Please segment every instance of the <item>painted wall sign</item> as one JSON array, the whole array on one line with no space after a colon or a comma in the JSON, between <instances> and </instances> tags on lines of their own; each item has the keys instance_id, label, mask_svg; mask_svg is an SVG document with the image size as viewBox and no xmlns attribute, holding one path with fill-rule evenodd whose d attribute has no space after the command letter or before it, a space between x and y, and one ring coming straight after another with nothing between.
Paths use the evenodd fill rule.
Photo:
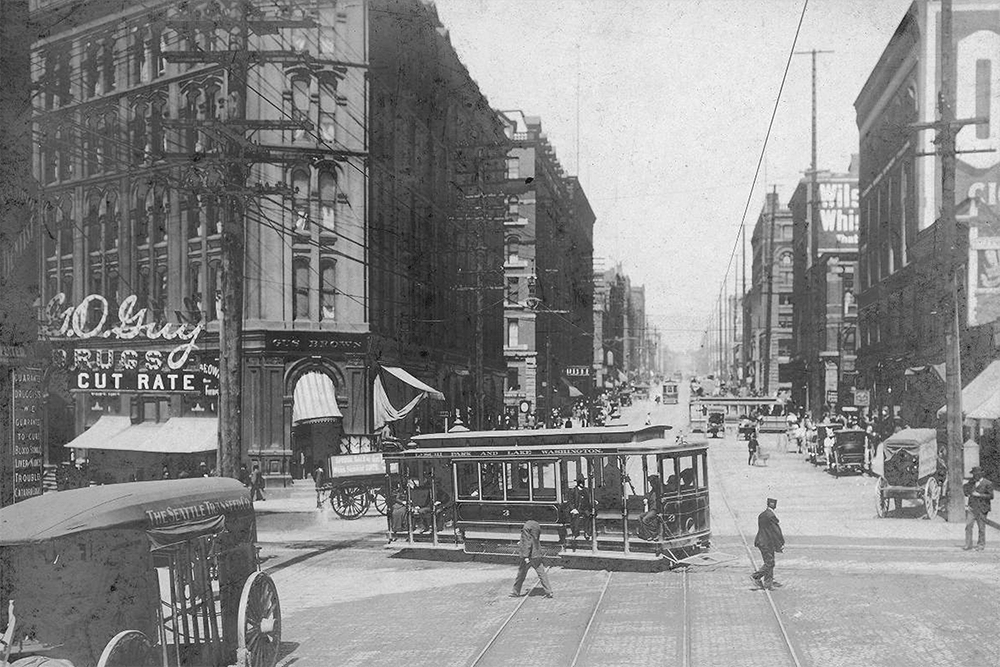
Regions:
<instances>
[{"instance_id":1,"label":"painted wall sign","mask_svg":"<svg viewBox=\"0 0 1000 667\"><path fill-rule=\"evenodd\" d=\"M137 298L134 294L125 298L118 309L118 323L111 327L109 321L109 303L103 296L95 294L88 295L76 306L63 307L66 297L60 292L48 304L48 320L40 325L40 337L55 341L74 339L88 340L93 339L163 341L180 341L170 350L162 354L162 362L171 370L178 370L186 365L192 352L198 349L196 343L198 337L204 329L203 324L173 323L147 323L147 308L136 309Z\"/></svg>"},{"instance_id":2,"label":"painted wall sign","mask_svg":"<svg viewBox=\"0 0 1000 667\"><path fill-rule=\"evenodd\" d=\"M817 235L816 244L818 252L856 249L858 244L859 222L859 189L856 181L820 182L818 183L819 201L819 225L814 229Z\"/></svg>"},{"instance_id":3,"label":"painted wall sign","mask_svg":"<svg viewBox=\"0 0 1000 667\"><path fill-rule=\"evenodd\" d=\"M12 427L12 447L13 500L16 502L42 494L43 486L42 416L43 401L42 390L42 371L38 369L26 369L14 369L11 373L12 401L11 405Z\"/></svg>"}]
</instances>

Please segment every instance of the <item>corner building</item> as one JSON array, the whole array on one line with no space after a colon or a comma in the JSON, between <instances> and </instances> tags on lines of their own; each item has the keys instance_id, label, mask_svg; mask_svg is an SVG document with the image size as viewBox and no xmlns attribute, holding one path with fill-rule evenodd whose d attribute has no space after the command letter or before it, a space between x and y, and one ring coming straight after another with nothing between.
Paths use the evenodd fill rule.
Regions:
<instances>
[{"instance_id":1,"label":"corner building","mask_svg":"<svg viewBox=\"0 0 1000 667\"><path fill-rule=\"evenodd\" d=\"M468 170L461 149L476 143L503 145L502 127L455 54L432 6L418 0L323 1L301 4L260 3L248 37L248 49L259 54L243 81L220 52L237 47L238 3L144 3L137 5L31 0L34 23L54 26L31 50L36 86L34 165L44 198L35 219L41 236L42 303L62 293L70 306L93 294L105 298L112 314L130 294L152 323L203 327L191 365L210 373L218 360L223 216L229 214L228 197L240 197L245 206L243 422L244 457L275 479L300 476L335 452L365 450L372 445L372 383L381 365L402 366L446 393L451 405L429 405L413 419L437 420L446 407L468 411L470 389L456 379L469 376L471 302L456 294L454 280L468 254L468 235L459 230L461 199L447 190ZM70 390L79 367L70 360L50 384L53 424L70 418L73 432L48 439L47 462L66 460L65 441L90 432L76 447L78 456L103 439L135 440L137 427L173 424L202 445L196 454L212 456L217 392ZM162 441L145 458L118 451L102 471L104 481L123 481L134 474L159 476L161 459L173 466L171 442ZM81 348L96 360L110 350L167 351L165 340L141 337L127 343L105 339L52 341L72 361ZM235 149L250 163L247 189L225 183ZM498 407L503 365L498 352L484 360ZM499 327L487 325L485 350L499 349ZM495 242L485 250L499 264L500 244ZM244 99L247 118L234 122ZM74 21L59 20L72 9Z\"/></svg>"}]
</instances>

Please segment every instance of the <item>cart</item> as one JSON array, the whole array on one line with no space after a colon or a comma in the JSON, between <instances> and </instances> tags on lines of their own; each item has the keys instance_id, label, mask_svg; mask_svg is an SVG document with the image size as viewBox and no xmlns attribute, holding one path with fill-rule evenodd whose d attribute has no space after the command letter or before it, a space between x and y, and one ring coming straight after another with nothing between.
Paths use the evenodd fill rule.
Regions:
<instances>
[{"instance_id":1,"label":"cart","mask_svg":"<svg viewBox=\"0 0 1000 667\"><path fill-rule=\"evenodd\" d=\"M826 449L826 441L828 436L835 436L836 432L841 429L841 424L826 422L816 425L816 436L814 440L811 439L807 444L808 450L808 460L815 465L820 465L829 466L830 462L828 453Z\"/></svg>"},{"instance_id":2,"label":"cart","mask_svg":"<svg viewBox=\"0 0 1000 667\"><path fill-rule=\"evenodd\" d=\"M372 506L384 517L387 512L387 483L385 463L380 452L342 455L330 457L330 479L320 487L321 501L326 498L337 515L343 519L354 520L363 517Z\"/></svg>"},{"instance_id":3,"label":"cart","mask_svg":"<svg viewBox=\"0 0 1000 667\"><path fill-rule=\"evenodd\" d=\"M947 479L939 459L936 430L926 428L912 428L899 431L879 444L872 462L872 471L879 477L876 488L877 498L877 515L881 518L887 515L889 508L889 500L893 498L897 510L901 508L903 499L919 501L923 504L926 518L935 518L943 499L943 491L946 487Z\"/></svg>"},{"instance_id":4,"label":"cart","mask_svg":"<svg viewBox=\"0 0 1000 667\"><path fill-rule=\"evenodd\" d=\"M720 411L710 411L708 415L706 431L713 438L722 436L723 438L725 435L725 413Z\"/></svg>"},{"instance_id":5,"label":"cart","mask_svg":"<svg viewBox=\"0 0 1000 667\"><path fill-rule=\"evenodd\" d=\"M45 494L0 510L0 560L9 566L0 569L0 608L6 645L0 649L0 664L43 666L49 660L84 667L210 666L273 667L280 657L281 623L280 605L274 581L257 567L255 514L245 487L233 479L200 478L110 485Z\"/></svg>"},{"instance_id":6,"label":"cart","mask_svg":"<svg viewBox=\"0 0 1000 667\"><path fill-rule=\"evenodd\" d=\"M758 436L758 426L756 422L748 417L741 417L738 427L738 439L748 441L753 437Z\"/></svg>"},{"instance_id":7,"label":"cart","mask_svg":"<svg viewBox=\"0 0 1000 667\"><path fill-rule=\"evenodd\" d=\"M848 470L854 470L861 474L864 470L868 435L865 430L855 429L845 429L834 433L834 442L829 467L835 475L839 475Z\"/></svg>"}]
</instances>

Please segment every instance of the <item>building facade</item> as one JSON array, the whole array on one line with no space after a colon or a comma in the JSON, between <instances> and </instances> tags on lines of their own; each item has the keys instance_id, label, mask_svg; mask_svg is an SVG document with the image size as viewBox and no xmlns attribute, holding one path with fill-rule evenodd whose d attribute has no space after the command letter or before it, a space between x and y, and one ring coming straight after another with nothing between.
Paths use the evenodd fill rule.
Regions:
<instances>
[{"instance_id":1,"label":"building facade","mask_svg":"<svg viewBox=\"0 0 1000 667\"><path fill-rule=\"evenodd\" d=\"M920 0L910 7L855 102L860 138L859 340L858 363L860 385L871 392L872 409L912 426L933 426L946 397L943 377L945 320L949 298L943 278L944 236L939 222L941 170L940 159L922 154L935 152L934 132L910 132L908 126L936 121L940 75L940 3ZM998 244L996 187L1000 177L1000 160L995 152L961 153L996 147L1000 129L1000 103L995 93L1000 81L1000 2L954 2L954 60L957 72L957 118L990 116L990 123L965 127L957 136L956 202L958 223L957 252L963 258L958 299L963 385L974 379L998 354L996 298L987 268L990 249ZM996 444L995 427L988 439Z\"/></svg>"},{"instance_id":2,"label":"building facade","mask_svg":"<svg viewBox=\"0 0 1000 667\"><path fill-rule=\"evenodd\" d=\"M746 383L751 389L765 395L772 395L791 389L791 383L780 379L780 368L790 362L792 350L793 302L793 228L791 211L780 204L777 191L767 194L765 203L754 226L751 240L752 258L751 284L744 299L744 347L747 360Z\"/></svg>"},{"instance_id":3,"label":"building facade","mask_svg":"<svg viewBox=\"0 0 1000 667\"><path fill-rule=\"evenodd\" d=\"M841 405L854 405L857 306L855 285L858 239L858 190L855 163L846 175L820 171L816 178L816 193L812 193L813 181L809 176L800 181L789 203L793 222L793 282L794 288L793 343L794 358L787 368L793 402L819 415L826 409Z\"/></svg>"},{"instance_id":4,"label":"building facade","mask_svg":"<svg viewBox=\"0 0 1000 667\"><path fill-rule=\"evenodd\" d=\"M506 363L505 407L512 422L524 425L533 411L538 419L551 419L553 410L559 410L574 399L591 392L594 287L592 279L594 213L577 178L565 174L538 118L516 111L505 111L508 137L514 142L506 158L507 214L504 223L504 355Z\"/></svg>"},{"instance_id":5,"label":"building facade","mask_svg":"<svg viewBox=\"0 0 1000 667\"><path fill-rule=\"evenodd\" d=\"M447 405L431 405L414 417L434 427L452 407L469 416L478 384L495 397L481 409L498 412L502 371L499 328L484 317L480 365L474 359L475 299L455 289L457 272L471 267L470 247L478 251L482 266L499 265L500 244L485 234L463 233L473 191L456 194L450 183L472 182L480 167L469 158L469 146L484 145L506 152L501 124L460 63L432 6L418 0L326 1L295 8L262 3L244 43L250 52L265 53L244 75L227 65L240 24L239 5L150 3L124 8L96 2L74 9L74 22L54 22L70 5L62 0L36 0L31 5L33 21L57 25L32 48L33 79L40 88L35 107L35 171L43 192L37 220L41 231L42 303L47 303L58 368L48 391L72 413L72 433L49 438L46 460L64 461L66 437L92 434L73 448L82 453L108 429L171 424L204 445L196 454L211 457L216 423L219 304L217 297L223 283L221 233L225 215L242 208L245 243L242 414L245 459L275 478L304 474L331 454L372 445L372 382L382 365L405 366L450 397ZM169 460L169 442L147 456L120 457L105 473L110 482L188 464ZM84 331L109 331L121 309L141 331L132 338L67 336L58 316L74 307ZM229 179L235 155L250 165L246 185ZM166 385L166 371L190 374L198 389ZM190 338L190 354L168 360L180 331ZM402 63L399 43L408 43L412 60ZM121 373L118 386L108 384L107 371Z\"/></svg>"}]
</instances>

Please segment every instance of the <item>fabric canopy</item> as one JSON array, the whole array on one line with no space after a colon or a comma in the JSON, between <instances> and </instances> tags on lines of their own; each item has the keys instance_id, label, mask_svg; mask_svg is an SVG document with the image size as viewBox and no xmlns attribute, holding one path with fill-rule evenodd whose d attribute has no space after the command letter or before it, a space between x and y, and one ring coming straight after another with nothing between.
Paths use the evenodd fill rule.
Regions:
<instances>
[{"instance_id":1,"label":"fabric canopy","mask_svg":"<svg viewBox=\"0 0 1000 667\"><path fill-rule=\"evenodd\" d=\"M80 449L100 448L101 444L111 440L132 426L130 416L118 416L104 415L99 418L95 424L74 439L65 446Z\"/></svg>"},{"instance_id":2,"label":"fabric canopy","mask_svg":"<svg viewBox=\"0 0 1000 667\"><path fill-rule=\"evenodd\" d=\"M218 444L218 419L201 417L174 417L165 422L144 422L131 425L129 417L103 416L90 429L64 446L71 448L173 454L189 454L216 451ZM120 428L124 421L125 427Z\"/></svg>"},{"instance_id":3,"label":"fabric canopy","mask_svg":"<svg viewBox=\"0 0 1000 667\"><path fill-rule=\"evenodd\" d=\"M578 398L583 396L583 393L573 385L565 378L562 378L563 383L565 384L568 389L569 395L572 398Z\"/></svg>"},{"instance_id":4,"label":"fabric canopy","mask_svg":"<svg viewBox=\"0 0 1000 667\"><path fill-rule=\"evenodd\" d=\"M387 372L418 390L427 394L431 398L442 401L445 400L444 395L439 391L422 382L401 368L384 366L381 369Z\"/></svg>"},{"instance_id":5,"label":"fabric canopy","mask_svg":"<svg viewBox=\"0 0 1000 667\"><path fill-rule=\"evenodd\" d=\"M322 372L310 372L305 374L296 382L293 395L293 413L292 418L293 424L310 421L330 421L344 418L337 403L335 387L331 378Z\"/></svg>"},{"instance_id":6,"label":"fabric canopy","mask_svg":"<svg viewBox=\"0 0 1000 667\"><path fill-rule=\"evenodd\" d=\"M384 366L381 368L395 377L421 392L402 408L396 409L392 404L386 392L380 376L376 376L374 384L373 404L374 418L374 427L376 431L381 430L387 423L404 419L426 396L439 400L444 400L444 394L417 379L401 368Z\"/></svg>"},{"instance_id":7,"label":"fabric canopy","mask_svg":"<svg viewBox=\"0 0 1000 667\"><path fill-rule=\"evenodd\" d=\"M1000 361L993 361L975 378L962 389L962 399L963 413L969 418L987 419L1000 418L1000 398L996 397L1000 389ZM973 414L989 414L996 411L997 417L973 417ZM937 413L938 417L946 414L946 406L942 406ZM997 408L990 409L992 405L997 405Z\"/></svg>"},{"instance_id":8,"label":"fabric canopy","mask_svg":"<svg viewBox=\"0 0 1000 667\"><path fill-rule=\"evenodd\" d=\"M912 376L933 370L942 381L945 381L945 363L937 364L911 367L907 368L904 373L905 376Z\"/></svg>"}]
</instances>

